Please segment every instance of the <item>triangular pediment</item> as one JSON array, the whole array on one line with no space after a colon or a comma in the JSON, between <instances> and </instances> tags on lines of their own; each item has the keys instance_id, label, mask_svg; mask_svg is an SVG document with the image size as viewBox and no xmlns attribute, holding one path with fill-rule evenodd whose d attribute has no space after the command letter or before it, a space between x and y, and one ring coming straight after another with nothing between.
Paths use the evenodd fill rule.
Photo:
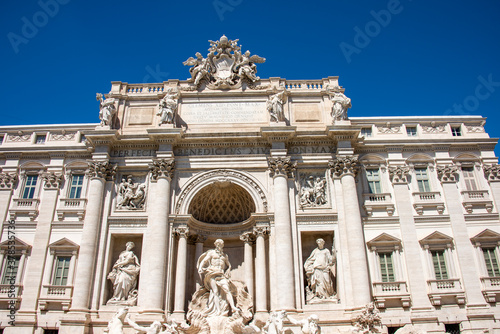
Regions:
<instances>
[{"instance_id":1,"label":"triangular pediment","mask_svg":"<svg viewBox=\"0 0 500 334\"><path fill-rule=\"evenodd\" d=\"M476 245L476 246L493 245L495 246L500 244L500 234L496 232L489 229L486 229L481 232L472 238L471 239L472 243Z\"/></svg>"},{"instance_id":2,"label":"triangular pediment","mask_svg":"<svg viewBox=\"0 0 500 334\"><path fill-rule=\"evenodd\" d=\"M62 239L56 241L49 245L49 248L52 250L75 250L79 249L79 245L70 240L66 238L62 238Z\"/></svg>"},{"instance_id":3,"label":"triangular pediment","mask_svg":"<svg viewBox=\"0 0 500 334\"><path fill-rule=\"evenodd\" d=\"M11 250L13 245L17 253L17 251L26 250L30 250L31 246L20 239L16 237L13 238L15 239L10 240L6 240L1 243L0 244L0 249L4 250L8 250L10 246Z\"/></svg>"},{"instance_id":4,"label":"triangular pediment","mask_svg":"<svg viewBox=\"0 0 500 334\"><path fill-rule=\"evenodd\" d=\"M393 236L386 233L383 233L366 243L370 249L375 251L378 250L390 248L391 249L400 249L401 247L401 240Z\"/></svg>"},{"instance_id":5,"label":"triangular pediment","mask_svg":"<svg viewBox=\"0 0 500 334\"><path fill-rule=\"evenodd\" d=\"M419 241L422 246L424 246L436 248L451 248L453 245L453 238L450 237L440 232L436 231Z\"/></svg>"}]
</instances>

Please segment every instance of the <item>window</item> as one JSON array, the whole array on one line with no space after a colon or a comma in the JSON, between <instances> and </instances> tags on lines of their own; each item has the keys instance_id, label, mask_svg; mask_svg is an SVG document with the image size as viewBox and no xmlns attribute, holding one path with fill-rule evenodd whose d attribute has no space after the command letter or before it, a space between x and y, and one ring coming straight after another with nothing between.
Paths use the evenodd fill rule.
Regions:
<instances>
[{"instance_id":1,"label":"window","mask_svg":"<svg viewBox=\"0 0 500 334\"><path fill-rule=\"evenodd\" d=\"M461 130L460 126L456 127L451 127L452 135L453 136L461 136L462 134L461 135Z\"/></svg>"},{"instance_id":2,"label":"window","mask_svg":"<svg viewBox=\"0 0 500 334\"><path fill-rule=\"evenodd\" d=\"M381 193L381 186L379 169L367 169L366 172L369 189L370 193L375 193L373 194Z\"/></svg>"},{"instance_id":3,"label":"window","mask_svg":"<svg viewBox=\"0 0 500 334\"><path fill-rule=\"evenodd\" d=\"M454 334L460 334L460 324L456 323L452 324L445 324L445 333Z\"/></svg>"},{"instance_id":4,"label":"window","mask_svg":"<svg viewBox=\"0 0 500 334\"><path fill-rule=\"evenodd\" d=\"M372 129L370 128L362 128L361 131L361 136L366 137L371 137L372 135Z\"/></svg>"},{"instance_id":5,"label":"window","mask_svg":"<svg viewBox=\"0 0 500 334\"><path fill-rule=\"evenodd\" d=\"M69 198L72 199L77 199L81 198L82 187L83 185L84 175L82 174L74 174L71 179L71 184L69 192Z\"/></svg>"},{"instance_id":6,"label":"window","mask_svg":"<svg viewBox=\"0 0 500 334\"><path fill-rule=\"evenodd\" d=\"M57 334L60 332L56 329L44 329L44 334Z\"/></svg>"},{"instance_id":7,"label":"window","mask_svg":"<svg viewBox=\"0 0 500 334\"><path fill-rule=\"evenodd\" d=\"M427 168L415 168L416 179L417 181L419 192L430 192L430 187L429 180L427 172Z\"/></svg>"},{"instance_id":8,"label":"window","mask_svg":"<svg viewBox=\"0 0 500 334\"><path fill-rule=\"evenodd\" d=\"M408 136L410 137L414 137L417 136L417 128L415 127L406 127L406 131Z\"/></svg>"},{"instance_id":9,"label":"window","mask_svg":"<svg viewBox=\"0 0 500 334\"><path fill-rule=\"evenodd\" d=\"M37 133L36 138L36 142L34 143L39 144L44 144L46 140L46 135L38 135Z\"/></svg>"},{"instance_id":10,"label":"window","mask_svg":"<svg viewBox=\"0 0 500 334\"><path fill-rule=\"evenodd\" d=\"M27 175L26 180L26 181L22 196L23 199L33 199L35 193L37 181L38 179L38 175Z\"/></svg>"},{"instance_id":11,"label":"window","mask_svg":"<svg viewBox=\"0 0 500 334\"><path fill-rule=\"evenodd\" d=\"M71 260L71 256L57 256L55 263L54 274L53 283L51 284L61 286L67 285L68 276L69 272L69 268Z\"/></svg>"},{"instance_id":12,"label":"window","mask_svg":"<svg viewBox=\"0 0 500 334\"><path fill-rule=\"evenodd\" d=\"M476 180L474 174L474 168L472 167L462 167L462 172L465 184L467 190L472 191L474 191L478 189L476 182Z\"/></svg>"},{"instance_id":13,"label":"window","mask_svg":"<svg viewBox=\"0 0 500 334\"><path fill-rule=\"evenodd\" d=\"M380 263L380 267L381 277L382 282L394 282L395 280L392 257L392 252L390 253L378 253Z\"/></svg>"},{"instance_id":14,"label":"window","mask_svg":"<svg viewBox=\"0 0 500 334\"><path fill-rule=\"evenodd\" d=\"M434 269L435 277L438 280L443 280L448 279L448 274L445 259L445 254L444 250L432 250L431 253L433 264Z\"/></svg>"},{"instance_id":15,"label":"window","mask_svg":"<svg viewBox=\"0 0 500 334\"><path fill-rule=\"evenodd\" d=\"M500 276L500 272L499 268L498 261L495 250L495 248L484 248L482 249L486 266L487 272L489 277L496 277Z\"/></svg>"},{"instance_id":16,"label":"window","mask_svg":"<svg viewBox=\"0 0 500 334\"><path fill-rule=\"evenodd\" d=\"M1 284L8 284L10 285L15 283L16 281L21 256L11 255L6 255L6 259L4 263L4 270L2 276Z\"/></svg>"}]
</instances>

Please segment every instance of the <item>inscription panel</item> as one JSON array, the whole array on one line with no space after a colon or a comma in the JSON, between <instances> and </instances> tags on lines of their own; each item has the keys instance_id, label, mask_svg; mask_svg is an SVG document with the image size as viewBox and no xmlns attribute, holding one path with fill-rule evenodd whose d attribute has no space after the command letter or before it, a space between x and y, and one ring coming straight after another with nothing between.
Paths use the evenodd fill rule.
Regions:
<instances>
[{"instance_id":1,"label":"inscription panel","mask_svg":"<svg viewBox=\"0 0 500 334\"><path fill-rule=\"evenodd\" d=\"M181 117L183 121L189 124L203 124L226 123L266 123L268 120L268 116L265 102L229 102L227 103L194 103L182 104L181 109Z\"/></svg>"}]
</instances>

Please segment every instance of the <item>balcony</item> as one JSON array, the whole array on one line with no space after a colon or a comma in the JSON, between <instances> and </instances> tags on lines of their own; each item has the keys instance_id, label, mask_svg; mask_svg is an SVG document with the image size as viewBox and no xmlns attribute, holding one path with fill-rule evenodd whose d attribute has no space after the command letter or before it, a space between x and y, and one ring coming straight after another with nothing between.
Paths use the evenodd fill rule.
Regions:
<instances>
[{"instance_id":1,"label":"balcony","mask_svg":"<svg viewBox=\"0 0 500 334\"><path fill-rule=\"evenodd\" d=\"M9 215L11 220L15 220L19 215L25 215L29 216L30 220L34 221L38 214L38 208L40 200L38 199L27 199L20 198L16 199L13 199L13 203L11 208L9 211Z\"/></svg>"},{"instance_id":2,"label":"balcony","mask_svg":"<svg viewBox=\"0 0 500 334\"><path fill-rule=\"evenodd\" d=\"M410 295L408 291L406 282L373 282L373 290L374 300L378 308L385 308L390 305L401 306L405 308L410 307Z\"/></svg>"},{"instance_id":3,"label":"balcony","mask_svg":"<svg viewBox=\"0 0 500 334\"><path fill-rule=\"evenodd\" d=\"M8 303L12 303L13 300L18 305L21 300L21 296L23 288L24 287L20 284L0 284L0 305Z\"/></svg>"},{"instance_id":4,"label":"balcony","mask_svg":"<svg viewBox=\"0 0 500 334\"><path fill-rule=\"evenodd\" d=\"M425 210L436 210L440 214L444 213L445 206L441 196L440 192L412 192L414 207L418 215L423 215Z\"/></svg>"},{"instance_id":5,"label":"balcony","mask_svg":"<svg viewBox=\"0 0 500 334\"><path fill-rule=\"evenodd\" d=\"M459 278L451 278L453 279L435 280L427 280L429 291L428 295L432 305L437 306L448 304L452 304L465 305L465 294L460 282Z\"/></svg>"},{"instance_id":6,"label":"balcony","mask_svg":"<svg viewBox=\"0 0 500 334\"><path fill-rule=\"evenodd\" d=\"M473 191L463 191L461 192L463 199L463 205L466 211L470 214L474 212L474 210L484 210L488 213L491 213L493 209L493 202L489 197L488 190L477 190Z\"/></svg>"},{"instance_id":7,"label":"balcony","mask_svg":"<svg viewBox=\"0 0 500 334\"><path fill-rule=\"evenodd\" d=\"M41 295L39 299L39 309L43 311L47 310L49 304L53 305L58 306L64 311L68 311L71 305L71 298L72 294L73 286L63 286L47 285L43 285Z\"/></svg>"},{"instance_id":8,"label":"balcony","mask_svg":"<svg viewBox=\"0 0 500 334\"><path fill-rule=\"evenodd\" d=\"M482 288L482 292L487 302L492 303L496 302L497 301L499 296L500 296L500 277L481 277Z\"/></svg>"},{"instance_id":9,"label":"balcony","mask_svg":"<svg viewBox=\"0 0 500 334\"><path fill-rule=\"evenodd\" d=\"M84 219L87 200L82 198L76 199L64 198L60 198L59 205L57 211L58 220L62 221L67 216L75 216L79 218L77 219L81 221Z\"/></svg>"},{"instance_id":10,"label":"balcony","mask_svg":"<svg viewBox=\"0 0 500 334\"><path fill-rule=\"evenodd\" d=\"M373 216L374 211L384 211L390 216L394 215L394 210L395 206L392 202L392 198L390 193L380 193L378 194L368 193L363 194L364 204L363 206L368 216Z\"/></svg>"}]
</instances>

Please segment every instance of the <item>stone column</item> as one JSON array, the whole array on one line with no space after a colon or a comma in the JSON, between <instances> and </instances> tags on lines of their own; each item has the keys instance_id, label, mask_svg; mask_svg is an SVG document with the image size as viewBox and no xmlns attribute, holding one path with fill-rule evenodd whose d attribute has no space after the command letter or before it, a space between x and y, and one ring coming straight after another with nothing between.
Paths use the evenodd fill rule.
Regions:
<instances>
[{"instance_id":1,"label":"stone column","mask_svg":"<svg viewBox=\"0 0 500 334\"><path fill-rule=\"evenodd\" d=\"M253 254L252 245L254 241L254 237L253 233L249 232L245 232L240 236L240 240L244 241L244 252L245 274L245 282L247 286L250 295L254 298L254 281L253 258Z\"/></svg>"},{"instance_id":2,"label":"stone column","mask_svg":"<svg viewBox=\"0 0 500 334\"><path fill-rule=\"evenodd\" d=\"M276 237L275 243L276 271L277 293L278 298L276 306L280 310L295 310L295 291L293 251L291 222L290 211L289 198L288 177L292 177L297 163L292 163L290 157L276 157L274 158L269 158L270 171L273 178L274 186L273 192L274 196L274 213Z\"/></svg>"},{"instance_id":3,"label":"stone column","mask_svg":"<svg viewBox=\"0 0 500 334\"><path fill-rule=\"evenodd\" d=\"M144 262L148 261L147 268L147 275L141 275L141 278L146 278L142 284L147 284L145 290L146 296L139 297L142 302L146 312L163 313L166 285L167 254L168 250L169 228L169 216L171 191L170 187L174 171L175 164L173 159L155 159L150 166L151 177L151 181L157 183L156 186L155 196L153 200L153 209L148 218L148 225L144 240L145 246L143 256Z\"/></svg>"},{"instance_id":4,"label":"stone column","mask_svg":"<svg viewBox=\"0 0 500 334\"><path fill-rule=\"evenodd\" d=\"M352 284L355 290L353 298L354 306L360 306L365 305L371 301L371 291L364 234L356 186L355 177L359 169L357 156L347 155L337 155L336 159L329 163L333 177L341 178L342 190L344 206L344 220L345 228L349 237L347 241L349 252L348 256L350 265Z\"/></svg>"},{"instance_id":5,"label":"stone column","mask_svg":"<svg viewBox=\"0 0 500 334\"><path fill-rule=\"evenodd\" d=\"M197 235L195 238L195 263L197 262L200 257L203 253L204 242L206 241L207 237L203 235ZM196 285L195 292L200 287L201 287L202 283L197 269L195 265L194 267L194 275L196 283Z\"/></svg>"},{"instance_id":6,"label":"stone column","mask_svg":"<svg viewBox=\"0 0 500 334\"><path fill-rule=\"evenodd\" d=\"M7 231L2 226L8 224L8 218L7 214L11 199L14 187L18 180L17 174L15 173L0 172L0 227L2 227L0 230L0 238L2 235L4 230Z\"/></svg>"},{"instance_id":7,"label":"stone column","mask_svg":"<svg viewBox=\"0 0 500 334\"><path fill-rule=\"evenodd\" d=\"M186 288L187 268L187 239L189 231L189 227L177 227L174 231L174 235L178 236L177 259L176 271L175 280L175 290L174 309L174 313L180 314L184 315L185 311L184 309L185 303Z\"/></svg>"},{"instance_id":8,"label":"stone column","mask_svg":"<svg viewBox=\"0 0 500 334\"><path fill-rule=\"evenodd\" d=\"M422 249L418 241L414 218L414 211L408 186L409 166L391 166L389 169L389 175L394 187L395 202L400 220L400 225L405 261L407 265L408 285L411 292L412 308L417 309L428 308L432 306L427 295L427 286L425 274L420 265L412 265L416 259L420 259L421 255Z\"/></svg>"},{"instance_id":9,"label":"stone column","mask_svg":"<svg viewBox=\"0 0 500 334\"><path fill-rule=\"evenodd\" d=\"M41 201L39 209L39 214L37 218L37 225L34 237L32 250L30 260L27 264L23 288L23 298L21 303L20 314L35 312L40 291L43 279L43 273L46 261L47 247L49 243L51 231L51 224L54 216L59 188L62 182L63 178L61 173L49 172L40 174L43 184L43 196L41 196ZM18 273L18 279L22 275L21 266L24 265L20 260L20 266Z\"/></svg>"},{"instance_id":10,"label":"stone column","mask_svg":"<svg viewBox=\"0 0 500 334\"><path fill-rule=\"evenodd\" d=\"M266 261L265 234L269 233L269 227L254 227L254 232L256 236L256 245L255 268L255 312L268 312L267 303L267 280Z\"/></svg>"},{"instance_id":11,"label":"stone column","mask_svg":"<svg viewBox=\"0 0 500 334\"><path fill-rule=\"evenodd\" d=\"M466 293L468 306L474 305L477 306L482 305L487 306L481 291L481 286L479 276L476 271L470 270L470 266L475 262L474 251L473 246L470 240L463 211L462 204L463 200L456 183L456 175L459 167L453 165L437 166L437 171L438 177L442 184L446 204L450 218L454 241L456 246L456 251L458 256L459 268L463 282L463 287ZM450 269L453 269L453 261L450 261ZM456 270L455 275L459 276Z\"/></svg>"},{"instance_id":12,"label":"stone column","mask_svg":"<svg viewBox=\"0 0 500 334\"><path fill-rule=\"evenodd\" d=\"M109 161L90 161L87 174L90 179L89 186L85 218L82 233L79 252L79 259L76 272L72 302L72 311L80 311L87 312L89 308L89 304L94 275L96 259L98 234L102 216L102 205L104 198L104 194L105 184L107 179L113 180L116 173L117 166L109 164Z\"/></svg>"}]
</instances>

